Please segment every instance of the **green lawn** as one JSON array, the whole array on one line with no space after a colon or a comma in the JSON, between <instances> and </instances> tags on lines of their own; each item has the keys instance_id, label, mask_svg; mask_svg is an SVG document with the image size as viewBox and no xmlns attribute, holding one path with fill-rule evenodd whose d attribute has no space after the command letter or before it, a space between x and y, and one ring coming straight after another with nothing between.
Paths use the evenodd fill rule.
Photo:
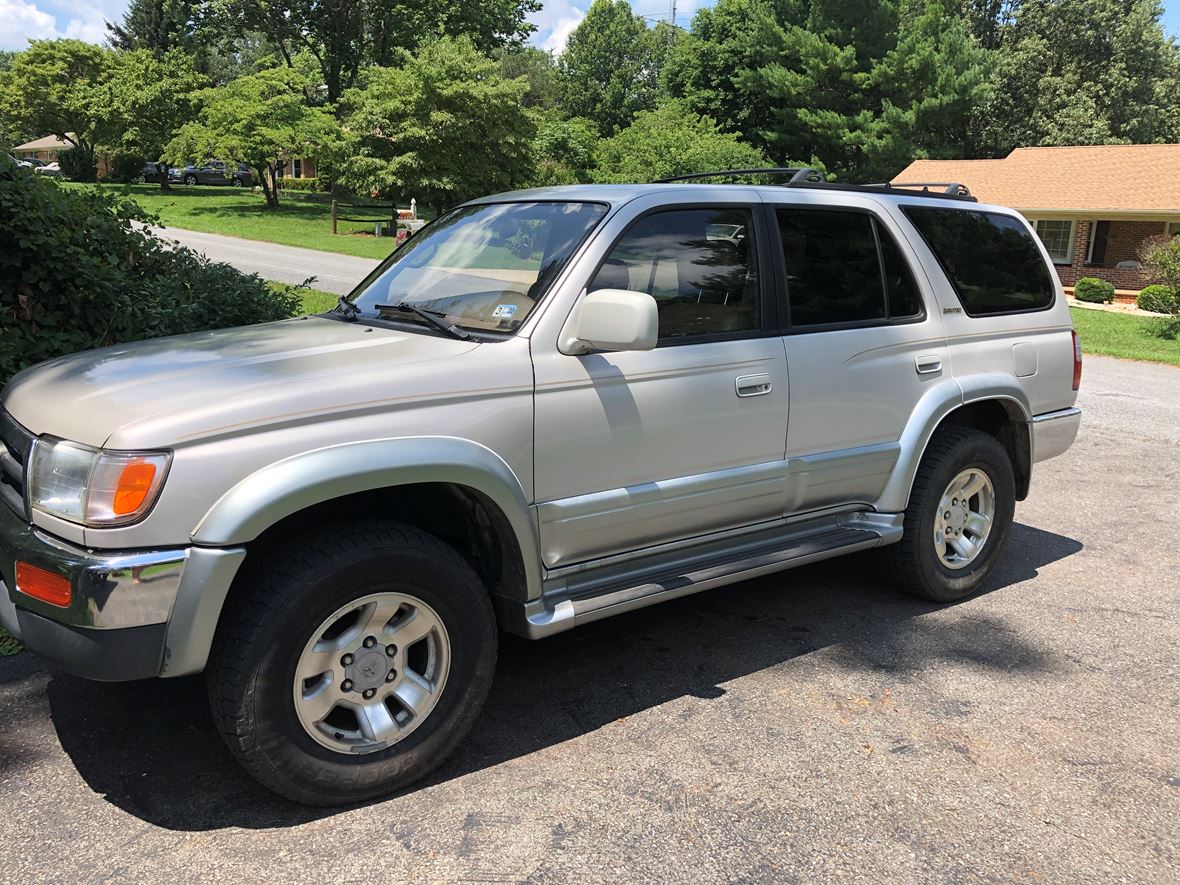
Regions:
<instances>
[{"instance_id":1,"label":"green lawn","mask_svg":"<svg viewBox=\"0 0 1180 885\"><path fill-rule=\"evenodd\" d=\"M97 185L100 189L129 197L168 226L371 258L384 258L394 249L395 241L391 238L375 238L372 234L375 221L339 221L340 234L331 234L331 195L319 193L283 192L278 210L267 209L263 195L246 189L208 186L175 186L168 191L161 191L158 185ZM339 216L354 215L389 220L393 208L387 204L368 206L362 211L341 207ZM69 182L59 182L64 188L97 187Z\"/></svg>"},{"instance_id":2,"label":"green lawn","mask_svg":"<svg viewBox=\"0 0 1180 885\"><path fill-rule=\"evenodd\" d=\"M300 290L301 302L299 309L299 315L312 314L324 312L334 307L337 303L339 296L335 294L315 289L307 288ZM269 280L268 285L275 288L283 287L284 284Z\"/></svg>"},{"instance_id":3,"label":"green lawn","mask_svg":"<svg viewBox=\"0 0 1180 885\"><path fill-rule=\"evenodd\" d=\"M1180 338L1169 340L1153 334L1152 330L1160 325L1161 321L1153 318L1084 308L1071 308L1074 325L1081 340L1084 353L1107 355L1122 358L1163 363L1180 366Z\"/></svg>"}]
</instances>

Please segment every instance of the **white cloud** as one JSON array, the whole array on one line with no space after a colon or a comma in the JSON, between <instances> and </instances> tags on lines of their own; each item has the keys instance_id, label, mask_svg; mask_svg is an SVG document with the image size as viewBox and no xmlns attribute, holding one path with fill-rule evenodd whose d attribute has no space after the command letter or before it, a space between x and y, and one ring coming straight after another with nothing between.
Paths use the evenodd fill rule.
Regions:
<instances>
[{"instance_id":1,"label":"white cloud","mask_svg":"<svg viewBox=\"0 0 1180 885\"><path fill-rule=\"evenodd\" d=\"M575 5L571 0L550 0L544 4L543 8L529 18L537 27L531 42L545 50L559 54L563 51L569 35L585 17L585 9Z\"/></svg>"},{"instance_id":2,"label":"white cloud","mask_svg":"<svg viewBox=\"0 0 1180 885\"><path fill-rule=\"evenodd\" d=\"M0 50L24 49L29 38L50 38L57 36L56 23L54 17L25 0L0 0Z\"/></svg>"}]
</instances>

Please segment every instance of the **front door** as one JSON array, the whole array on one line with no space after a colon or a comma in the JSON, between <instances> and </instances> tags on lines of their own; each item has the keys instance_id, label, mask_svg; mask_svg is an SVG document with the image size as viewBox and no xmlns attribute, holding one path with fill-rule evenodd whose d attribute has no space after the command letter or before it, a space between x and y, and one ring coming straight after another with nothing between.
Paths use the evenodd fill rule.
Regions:
<instances>
[{"instance_id":1,"label":"front door","mask_svg":"<svg viewBox=\"0 0 1180 885\"><path fill-rule=\"evenodd\" d=\"M589 291L608 288L647 292L659 308L659 343L653 351L570 356L555 352L535 357L536 389L535 488L544 562L551 568L778 517L783 509L786 477L784 457L788 403L785 353L767 283L770 248L759 207L726 204L662 210L641 215L621 236L588 284Z\"/></svg>"}]
</instances>

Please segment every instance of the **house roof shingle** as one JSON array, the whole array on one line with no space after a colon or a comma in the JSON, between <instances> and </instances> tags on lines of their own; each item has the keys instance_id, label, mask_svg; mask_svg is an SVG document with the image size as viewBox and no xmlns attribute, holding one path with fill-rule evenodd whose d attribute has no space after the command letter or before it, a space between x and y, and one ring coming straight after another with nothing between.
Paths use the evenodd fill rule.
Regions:
<instances>
[{"instance_id":1,"label":"house roof shingle","mask_svg":"<svg viewBox=\"0 0 1180 885\"><path fill-rule=\"evenodd\" d=\"M1025 212L1039 210L1180 213L1180 144L1138 144L1065 147L1016 148L1004 159L974 160L916 160L894 178L894 182L951 181L962 183L982 202L1009 206Z\"/></svg>"},{"instance_id":2,"label":"house roof shingle","mask_svg":"<svg viewBox=\"0 0 1180 885\"><path fill-rule=\"evenodd\" d=\"M14 152L48 150L56 150L69 149L73 147L71 143L62 139L55 135L48 135L43 137L15 147L11 150Z\"/></svg>"}]
</instances>

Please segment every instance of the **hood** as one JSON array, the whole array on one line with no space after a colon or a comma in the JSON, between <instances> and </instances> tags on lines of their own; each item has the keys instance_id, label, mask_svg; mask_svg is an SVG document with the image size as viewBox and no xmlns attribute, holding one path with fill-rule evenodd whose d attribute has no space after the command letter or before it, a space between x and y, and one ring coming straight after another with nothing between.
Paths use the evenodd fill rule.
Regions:
<instances>
[{"instance_id":1,"label":"hood","mask_svg":"<svg viewBox=\"0 0 1180 885\"><path fill-rule=\"evenodd\" d=\"M4 390L3 405L27 430L99 447L130 449L168 447L223 432L300 419L380 399L383 391L407 390L429 396L432 372L420 371L424 364L455 358L478 347L477 343L315 317L307 317L281 322L137 342L61 357L18 374Z\"/></svg>"}]
</instances>

